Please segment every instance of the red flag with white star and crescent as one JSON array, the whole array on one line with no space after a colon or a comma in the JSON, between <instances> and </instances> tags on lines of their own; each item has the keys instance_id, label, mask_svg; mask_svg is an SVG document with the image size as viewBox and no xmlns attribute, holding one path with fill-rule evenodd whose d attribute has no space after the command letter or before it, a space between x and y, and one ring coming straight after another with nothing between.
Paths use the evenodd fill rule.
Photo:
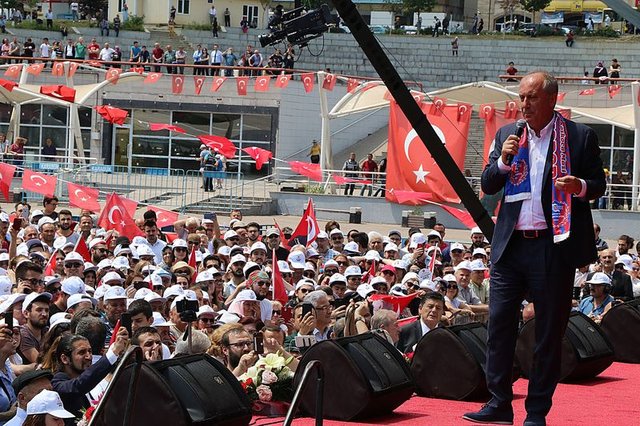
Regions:
<instances>
[{"instance_id":1,"label":"red flag with white star and crescent","mask_svg":"<svg viewBox=\"0 0 640 426\"><path fill-rule=\"evenodd\" d=\"M94 212L100 211L100 205L98 201L99 192L97 189L79 185L67 181L68 194L69 196L69 204L76 207Z\"/></svg>"}]
</instances>

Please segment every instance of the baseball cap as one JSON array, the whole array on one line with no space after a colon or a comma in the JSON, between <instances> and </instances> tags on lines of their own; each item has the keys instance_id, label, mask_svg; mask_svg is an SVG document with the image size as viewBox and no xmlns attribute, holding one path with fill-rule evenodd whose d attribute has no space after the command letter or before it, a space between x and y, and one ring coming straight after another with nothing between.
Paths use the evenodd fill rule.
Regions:
<instances>
[{"instance_id":1,"label":"baseball cap","mask_svg":"<svg viewBox=\"0 0 640 426\"><path fill-rule=\"evenodd\" d=\"M417 233L412 234L410 240L411 243L419 244L423 244L427 242L427 237L426 239L425 235L420 232L415 232Z\"/></svg>"},{"instance_id":2,"label":"baseball cap","mask_svg":"<svg viewBox=\"0 0 640 426\"><path fill-rule=\"evenodd\" d=\"M89 249L91 249L95 247L95 246L99 244L102 244L106 245L106 241L104 239L100 238L95 238L91 240L88 245Z\"/></svg>"},{"instance_id":3,"label":"baseball cap","mask_svg":"<svg viewBox=\"0 0 640 426\"><path fill-rule=\"evenodd\" d=\"M266 232L266 234L265 234L267 237L273 235L280 235L280 233L277 228L269 228Z\"/></svg>"},{"instance_id":4,"label":"baseball cap","mask_svg":"<svg viewBox=\"0 0 640 426\"><path fill-rule=\"evenodd\" d=\"M416 272L409 272L403 277L402 282L402 284L406 284L409 281L419 281L420 279Z\"/></svg>"},{"instance_id":5,"label":"baseball cap","mask_svg":"<svg viewBox=\"0 0 640 426\"><path fill-rule=\"evenodd\" d=\"M22 303L22 311L26 311L35 301L46 301L48 304L52 298L51 294L47 292L39 293L32 292L26 296Z\"/></svg>"},{"instance_id":6,"label":"baseball cap","mask_svg":"<svg viewBox=\"0 0 640 426\"><path fill-rule=\"evenodd\" d=\"M446 274L442 279L448 282L455 282L457 283L456 277L452 274Z\"/></svg>"},{"instance_id":7,"label":"baseball cap","mask_svg":"<svg viewBox=\"0 0 640 426\"><path fill-rule=\"evenodd\" d=\"M368 260L374 260L378 261L380 260L380 256L378 252L374 250L369 250L365 255L365 259Z\"/></svg>"},{"instance_id":8,"label":"baseball cap","mask_svg":"<svg viewBox=\"0 0 640 426\"><path fill-rule=\"evenodd\" d=\"M250 251L250 253L252 253L257 250L261 250L265 251L266 254L267 250L267 249L265 244L261 242L256 242L251 246Z\"/></svg>"},{"instance_id":9,"label":"baseball cap","mask_svg":"<svg viewBox=\"0 0 640 426\"><path fill-rule=\"evenodd\" d=\"M287 261L282 260L278 260L280 261L277 261L280 273L292 273L292 272Z\"/></svg>"},{"instance_id":10,"label":"baseball cap","mask_svg":"<svg viewBox=\"0 0 640 426\"><path fill-rule=\"evenodd\" d=\"M61 285L61 290L68 295L81 294L85 294L86 290L84 281L80 278L76 276L72 276L62 280Z\"/></svg>"},{"instance_id":11,"label":"baseball cap","mask_svg":"<svg viewBox=\"0 0 640 426\"><path fill-rule=\"evenodd\" d=\"M96 299L102 299L104 296L106 292L112 286L105 284L100 285L95 291L94 296Z\"/></svg>"},{"instance_id":12,"label":"baseball cap","mask_svg":"<svg viewBox=\"0 0 640 426\"><path fill-rule=\"evenodd\" d=\"M441 234L437 231L435 230L431 230L427 235L427 239L429 239L431 237L437 237L438 239L442 239L442 238Z\"/></svg>"},{"instance_id":13,"label":"baseball cap","mask_svg":"<svg viewBox=\"0 0 640 426\"><path fill-rule=\"evenodd\" d=\"M155 254L148 245L144 244L137 246L137 249L136 249L138 256L155 256Z\"/></svg>"},{"instance_id":14,"label":"baseball cap","mask_svg":"<svg viewBox=\"0 0 640 426\"><path fill-rule=\"evenodd\" d=\"M355 265L353 265L346 268L344 273L345 277L356 276L360 276L363 274L362 273L359 266Z\"/></svg>"},{"instance_id":15,"label":"baseball cap","mask_svg":"<svg viewBox=\"0 0 640 426\"><path fill-rule=\"evenodd\" d=\"M241 254L235 254L231 259L230 264L238 263L243 262L241 263L246 263L247 261L245 256Z\"/></svg>"},{"instance_id":16,"label":"baseball cap","mask_svg":"<svg viewBox=\"0 0 640 426\"><path fill-rule=\"evenodd\" d=\"M585 281L586 283L591 284L611 285L611 279L606 273L600 272L595 272L591 277L591 278Z\"/></svg>"},{"instance_id":17,"label":"baseball cap","mask_svg":"<svg viewBox=\"0 0 640 426\"><path fill-rule=\"evenodd\" d=\"M398 248L396 244L391 242L389 244L388 242L384 248L384 252L394 251L398 252Z\"/></svg>"},{"instance_id":18,"label":"baseball cap","mask_svg":"<svg viewBox=\"0 0 640 426\"><path fill-rule=\"evenodd\" d=\"M357 288L356 292L364 299L365 298L369 295L376 292L377 291L373 288L371 284L360 284Z\"/></svg>"},{"instance_id":19,"label":"baseball cap","mask_svg":"<svg viewBox=\"0 0 640 426\"><path fill-rule=\"evenodd\" d=\"M166 302L166 298L163 297L154 292L152 292L144 296L144 301L145 300L150 303L153 302L157 301Z\"/></svg>"},{"instance_id":20,"label":"baseball cap","mask_svg":"<svg viewBox=\"0 0 640 426\"><path fill-rule=\"evenodd\" d=\"M246 301L252 301L257 302L257 298L255 293L253 290L247 289L239 292L234 300L235 302Z\"/></svg>"},{"instance_id":21,"label":"baseball cap","mask_svg":"<svg viewBox=\"0 0 640 426\"><path fill-rule=\"evenodd\" d=\"M127 246L117 245L114 250L114 256L119 256L122 254L131 253L131 248Z\"/></svg>"},{"instance_id":22,"label":"baseball cap","mask_svg":"<svg viewBox=\"0 0 640 426\"><path fill-rule=\"evenodd\" d=\"M329 259L331 260L326 261L324 265L324 268L326 271L327 267L332 266L338 268L339 266L339 264L333 259Z\"/></svg>"},{"instance_id":23,"label":"baseball cap","mask_svg":"<svg viewBox=\"0 0 640 426\"><path fill-rule=\"evenodd\" d=\"M456 271L460 270L461 269L465 269L471 271L472 271L471 262L467 260L461 262L453 269Z\"/></svg>"},{"instance_id":24,"label":"baseball cap","mask_svg":"<svg viewBox=\"0 0 640 426\"><path fill-rule=\"evenodd\" d=\"M471 229L471 235L478 234L483 234L482 230L478 227L476 226Z\"/></svg>"},{"instance_id":25,"label":"baseball cap","mask_svg":"<svg viewBox=\"0 0 640 426\"><path fill-rule=\"evenodd\" d=\"M184 248L188 248L188 244L187 243L184 239L178 239L180 238L176 239L172 242L172 247L175 248L179 248L177 247Z\"/></svg>"},{"instance_id":26,"label":"baseball cap","mask_svg":"<svg viewBox=\"0 0 640 426\"><path fill-rule=\"evenodd\" d=\"M116 269L129 269L130 267L129 261L126 257L122 256L118 256L113 259L112 264L111 266Z\"/></svg>"},{"instance_id":27,"label":"baseball cap","mask_svg":"<svg viewBox=\"0 0 640 426\"><path fill-rule=\"evenodd\" d=\"M107 268L112 267L112 260L108 258L101 260L97 265L98 270L106 269Z\"/></svg>"},{"instance_id":28,"label":"baseball cap","mask_svg":"<svg viewBox=\"0 0 640 426\"><path fill-rule=\"evenodd\" d=\"M381 272L383 272L387 271L392 272L395 276L396 272L395 268L391 265L385 265L385 266L381 268Z\"/></svg>"},{"instance_id":29,"label":"baseball cap","mask_svg":"<svg viewBox=\"0 0 640 426\"><path fill-rule=\"evenodd\" d=\"M315 289L315 282L309 279L305 278L303 278L298 281L295 286L295 291L306 285L306 286L310 286L313 289Z\"/></svg>"},{"instance_id":30,"label":"baseball cap","mask_svg":"<svg viewBox=\"0 0 640 426\"><path fill-rule=\"evenodd\" d=\"M470 262L471 271L482 271L487 270L487 268L484 264L484 263L481 259L477 259Z\"/></svg>"},{"instance_id":31,"label":"baseball cap","mask_svg":"<svg viewBox=\"0 0 640 426\"><path fill-rule=\"evenodd\" d=\"M352 241L345 244L343 251L349 254L355 254L359 253L359 250L358 245L356 242Z\"/></svg>"},{"instance_id":32,"label":"baseball cap","mask_svg":"<svg viewBox=\"0 0 640 426\"><path fill-rule=\"evenodd\" d=\"M201 272L197 275L195 282L200 283L208 281L213 281L213 274L206 270Z\"/></svg>"},{"instance_id":33,"label":"baseball cap","mask_svg":"<svg viewBox=\"0 0 640 426\"><path fill-rule=\"evenodd\" d=\"M58 393L56 392L44 389L38 394L27 404L26 411L27 415L48 414L61 419L74 418L75 416L65 409Z\"/></svg>"},{"instance_id":34,"label":"baseball cap","mask_svg":"<svg viewBox=\"0 0 640 426\"><path fill-rule=\"evenodd\" d=\"M119 286L112 286L105 292L104 297L104 301L106 302L110 300L125 299L127 299L126 292L124 288Z\"/></svg>"},{"instance_id":35,"label":"baseball cap","mask_svg":"<svg viewBox=\"0 0 640 426\"><path fill-rule=\"evenodd\" d=\"M184 290L179 284L175 284L165 289L163 293L163 297L168 299L170 297L175 296L179 296L184 294Z\"/></svg>"},{"instance_id":36,"label":"baseball cap","mask_svg":"<svg viewBox=\"0 0 640 426\"><path fill-rule=\"evenodd\" d=\"M317 235L316 239L328 239L329 237L329 235L324 231L320 231Z\"/></svg>"},{"instance_id":37,"label":"baseball cap","mask_svg":"<svg viewBox=\"0 0 640 426\"><path fill-rule=\"evenodd\" d=\"M6 276L0 276L0 296L3 296L10 295L12 290L13 284L10 279Z\"/></svg>"},{"instance_id":38,"label":"baseball cap","mask_svg":"<svg viewBox=\"0 0 640 426\"><path fill-rule=\"evenodd\" d=\"M347 280L345 276L341 274L337 273L332 275L329 281L329 286L331 286L336 283L341 283L346 284Z\"/></svg>"},{"instance_id":39,"label":"baseball cap","mask_svg":"<svg viewBox=\"0 0 640 426\"><path fill-rule=\"evenodd\" d=\"M472 253L473 258L474 257L477 255L481 255L486 257L487 255L486 250L483 248L475 248Z\"/></svg>"},{"instance_id":40,"label":"baseball cap","mask_svg":"<svg viewBox=\"0 0 640 426\"><path fill-rule=\"evenodd\" d=\"M289 254L288 259L288 261L293 269L304 269L305 265L305 253L300 251L294 251Z\"/></svg>"},{"instance_id":41,"label":"baseball cap","mask_svg":"<svg viewBox=\"0 0 640 426\"><path fill-rule=\"evenodd\" d=\"M465 249L464 245L460 243L457 242L452 244L451 243L450 250L452 252L456 250L464 251Z\"/></svg>"},{"instance_id":42,"label":"baseball cap","mask_svg":"<svg viewBox=\"0 0 640 426\"><path fill-rule=\"evenodd\" d=\"M335 228L330 231L329 236L332 237L335 235L340 235L344 237L344 236L343 232L339 229L337 228Z\"/></svg>"},{"instance_id":43,"label":"baseball cap","mask_svg":"<svg viewBox=\"0 0 640 426\"><path fill-rule=\"evenodd\" d=\"M159 312L153 312L153 321L152 326L155 327L160 327L165 326L167 327L175 325L175 324L171 322L166 320Z\"/></svg>"},{"instance_id":44,"label":"baseball cap","mask_svg":"<svg viewBox=\"0 0 640 426\"><path fill-rule=\"evenodd\" d=\"M102 279L102 283L107 283L112 281L116 281L120 283L124 283L124 279L116 272L112 271L107 273L106 273Z\"/></svg>"},{"instance_id":45,"label":"baseball cap","mask_svg":"<svg viewBox=\"0 0 640 426\"><path fill-rule=\"evenodd\" d=\"M31 383L42 378L52 379L53 375L51 371L46 369L36 370L27 371L19 375L12 383L16 395L26 386Z\"/></svg>"},{"instance_id":46,"label":"baseball cap","mask_svg":"<svg viewBox=\"0 0 640 426\"><path fill-rule=\"evenodd\" d=\"M67 310L68 310L73 307L84 301L92 302L90 303L95 307L97 303L96 299L93 298L85 294L81 294L77 293L79 294L74 294L69 297L67 301Z\"/></svg>"},{"instance_id":47,"label":"baseball cap","mask_svg":"<svg viewBox=\"0 0 640 426\"><path fill-rule=\"evenodd\" d=\"M14 304L19 303L24 301L26 297L26 295L22 293L13 293L6 299L0 304L0 313L6 313Z\"/></svg>"},{"instance_id":48,"label":"baseball cap","mask_svg":"<svg viewBox=\"0 0 640 426\"><path fill-rule=\"evenodd\" d=\"M238 236L237 232L236 232L233 230L230 230L226 231L223 237L224 241L225 240L236 237Z\"/></svg>"},{"instance_id":49,"label":"baseball cap","mask_svg":"<svg viewBox=\"0 0 640 426\"><path fill-rule=\"evenodd\" d=\"M134 300L143 299L148 295L151 294L156 294L156 293L147 287L142 287L136 291L133 298Z\"/></svg>"},{"instance_id":50,"label":"baseball cap","mask_svg":"<svg viewBox=\"0 0 640 426\"><path fill-rule=\"evenodd\" d=\"M43 244L42 243L39 239L35 238L37 239L32 239L26 242L26 244L27 250L31 250L34 247L38 247L43 248Z\"/></svg>"},{"instance_id":51,"label":"baseball cap","mask_svg":"<svg viewBox=\"0 0 640 426\"><path fill-rule=\"evenodd\" d=\"M615 263L616 265L620 264L624 266L624 269L628 271L632 271L633 269L632 264L633 260L630 255L626 254L624 254L619 256Z\"/></svg>"},{"instance_id":52,"label":"baseball cap","mask_svg":"<svg viewBox=\"0 0 640 426\"><path fill-rule=\"evenodd\" d=\"M396 270L398 269L402 269L406 271L408 268L407 262L401 259L398 259L394 260L392 265Z\"/></svg>"},{"instance_id":53,"label":"baseball cap","mask_svg":"<svg viewBox=\"0 0 640 426\"><path fill-rule=\"evenodd\" d=\"M214 311L212 307L207 305L204 305L200 307L197 313L197 316L198 318L203 315L207 314L211 314L217 317L218 315L219 314L215 311Z\"/></svg>"}]
</instances>

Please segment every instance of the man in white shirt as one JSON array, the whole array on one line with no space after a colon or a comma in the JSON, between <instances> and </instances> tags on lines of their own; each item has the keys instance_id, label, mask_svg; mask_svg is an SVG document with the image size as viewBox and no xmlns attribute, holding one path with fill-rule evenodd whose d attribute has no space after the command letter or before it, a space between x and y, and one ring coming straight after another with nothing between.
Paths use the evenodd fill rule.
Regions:
<instances>
[{"instance_id":1,"label":"man in white shirt","mask_svg":"<svg viewBox=\"0 0 640 426\"><path fill-rule=\"evenodd\" d=\"M110 46L108 42L106 42L101 50L99 54L99 59L102 61L112 61L114 52L115 52L114 49L110 48ZM107 63L107 67L109 66Z\"/></svg>"},{"instance_id":2,"label":"man in white shirt","mask_svg":"<svg viewBox=\"0 0 640 426\"><path fill-rule=\"evenodd\" d=\"M42 59L43 57L43 61L45 64L45 68L48 61L46 60L50 58L51 52L48 38L44 37L42 42L40 46L40 55Z\"/></svg>"}]
</instances>

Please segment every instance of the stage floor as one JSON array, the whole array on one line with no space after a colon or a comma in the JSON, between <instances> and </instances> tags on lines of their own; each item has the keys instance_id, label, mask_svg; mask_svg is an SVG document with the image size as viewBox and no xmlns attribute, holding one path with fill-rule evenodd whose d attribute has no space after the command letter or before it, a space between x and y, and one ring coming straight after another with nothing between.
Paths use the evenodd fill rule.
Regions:
<instances>
[{"instance_id":1,"label":"stage floor","mask_svg":"<svg viewBox=\"0 0 640 426\"><path fill-rule=\"evenodd\" d=\"M571 384L559 384L554 397L554 404L546 423L551 426L568 425L594 426L598 425L621 426L628 426L640 424L640 365L615 363L595 379ZM347 424L352 425L420 425L424 424L441 426L473 424L460 419L463 413L479 409L482 403L476 402L453 401L427 398L413 396L390 415L360 422L344 422L325 420L324 424L329 425ZM522 425L526 415L524 404L528 383L526 379L519 379L514 385L514 425ZM282 424L283 418L254 418L251 425L264 426L272 424ZM293 421L293 425L299 426L314 425L314 420L310 418L300 418Z\"/></svg>"}]
</instances>

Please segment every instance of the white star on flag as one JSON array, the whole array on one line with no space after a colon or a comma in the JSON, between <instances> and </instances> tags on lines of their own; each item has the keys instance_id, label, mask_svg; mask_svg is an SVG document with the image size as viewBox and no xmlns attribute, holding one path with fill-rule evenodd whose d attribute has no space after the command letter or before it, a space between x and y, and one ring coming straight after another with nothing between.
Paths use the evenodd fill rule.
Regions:
<instances>
[{"instance_id":1,"label":"white star on flag","mask_svg":"<svg viewBox=\"0 0 640 426\"><path fill-rule=\"evenodd\" d=\"M423 182L421 183L426 183L425 177L430 173L428 171L424 171L422 164L421 164L418 170L413 171L413 172L416 176L416 182L414 183Z\"/></svg>"}]
</instances>

